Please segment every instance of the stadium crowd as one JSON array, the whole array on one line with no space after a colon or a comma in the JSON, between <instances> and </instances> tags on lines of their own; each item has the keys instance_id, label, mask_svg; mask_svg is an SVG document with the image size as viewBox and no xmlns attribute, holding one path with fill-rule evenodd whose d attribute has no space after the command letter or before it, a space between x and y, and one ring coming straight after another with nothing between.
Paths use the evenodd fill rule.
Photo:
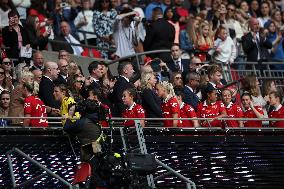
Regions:
<instances>
[{"instance_id":1,"label":"stadium crowd","mask_svg":"<svg viewBox=\"0 0 284 189\"><path fill-rule=\"evenodd\" d=\"M90 0L0 0L0 13L1 45L5 47L1 52L0 83L0 117L39 117L43 119L2 119L1 125L5 126L13 124L27 126L48 127L47 117L80 118L75 105L88 98L107 111L109 116L131 118L211 118L207 120L168 120L151 122L167 127L244 127L262 127L262 121L221 121L215 118L229 117L234 118L284 118L284 108L282 104L282 90L276 87L274 80L263 80L261 89L257 76L248 75L241 80L239 84L228 84L223 74L228 68L243 69L251 69L251 65L238 65L238 62L258 62L257 69L264 70L265 62L272 61L280 62L270 67L276 70L284 70L284 2L271 0L266 1L224 0L164 0L140 1L98 0L94 2ZM142 52L162 49L170 49L170 53L160 53L142 57L144 63L140 69L134 59L120 61L118 67L118 77L112 75L104 59L116 59ZM91 62L88 66L89 75L84 75L79 65L70 58L70 54L78 56L88 56L88 49L79 45L82 44L97 46L92 50L93 56L103 60ZM53 51L58 51L58 62L44 60L41 50L46 50L49 40ZM284 127L284 121L270 121L270 127ZM135 121L127 120L123 123L127 126L133 126ZM145 121L141 119L141 125L145 127ZM107 126L108 122L102 122L102 126ZM220 65L225 65L224 70Z\"/></svg>"}]
</instances>

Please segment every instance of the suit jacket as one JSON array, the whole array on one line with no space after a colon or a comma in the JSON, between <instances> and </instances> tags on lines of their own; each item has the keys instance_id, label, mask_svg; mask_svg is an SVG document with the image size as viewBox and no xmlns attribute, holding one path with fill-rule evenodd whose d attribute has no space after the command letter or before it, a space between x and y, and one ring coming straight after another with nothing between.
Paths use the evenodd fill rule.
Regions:
<instances>
[{"instance_id":1,"label":"suit jacket","mask_svg":"<svg viewBox=\"0 0 284 189\"><path fill-rule=\"evenodd\" d=\"M181 64L183 68L183 73L187 73L189 70L189 63L190 65L189 59L181 59ZM166 63L168 67L172 72L176 72L181 71L177 69L175 65L175 62L172 60L171 60L167 62Z\"/></svg>"},{"instance_id":2,"label":"suit jacket","mask_svg":"<svg viewBox=\"0 0 284 189\"><path fill-rule=\"evenodd\" d=\"M162 49L170 49L175 37L175 28L167 21L163 18L160 18L152 23L146 32L146 37L144 43L144 47L145 51L155 50Z\"/></svg>"},{"instance_id":3,"label":"suit jacket","mask_svg":"<svg viewBox=\"0 0 284 189\"><path fill-rule=\"evenodd\" d=\"M54 108L60 108L60 102L56 100L55 99L53 94L54 90L54 85L53 81L52 81L48 78L44 76L43 76L41 81L39 85L39 95L38 93L39 98L43 101L45 105Z\"/></svg>"},{"instance_id":4,"label":"suit jacket","mask_svg":"<svg viewBox=\"0 0 284 189\"><path fill-rule=\"evenodd\" d=\"M134 88L133 84L132 84L129 82L124 78L120 76L117 80L113 88L113 91L111 95L111 99L114 106L113 109L112 113L114 117L117 116L121 117L122 113L125 109L126 108L124 104L123 105L122 97L123 91L128 88Z\"/></svg>"},{"instance_id":5,"label":"suit jacket","mask_svg":"<svg viewBox=\"0 0 284 189\"><path fill-rule=\"evenodd\" d=\"M67 83L66 79L64 79L62 75L59 74L57 79L52 83L57 84L62 84L67 85Z\"/></svg>"},{"instance_id":6,"label":"suit jacket","mask_svg":"<svg viewBox=\"0 0 284 189\"><path fill-rule=\"evenodd\" d=\"M200 100L199 99L197 95L193 92L186 86L184 88L184 95L185 97L184 102L192 106L195 110L196 111L197 111L197 107Z\"/></svg>"},{"instance_id":7,"label":"suit jacket","mask_svg":"<svg viewBox=\"0 0 284 189\"><path fill-rule=\"evenodd\" d=\"M14 29L10 29L10 28L11 27L7 26L2 29L2 33L3 43L6 47L10 47L11 48L7 49L7 56L10 58L14 58L18 59L19 57L20 50L18 44L18 37L17 33ZM21 34L22 36L22 45L24 46L31 43L30 42L30 41L26 31L23 27L19 25Z\"/></svg>"},{"instance_id":8,"label":"suit jacket","mask_svg":"<svg viewBox=\"0 0 284 189\"><path fill-rule=\"evenodd\" d=\"M52 50L55 51L65 50L71 54L74 54L74 52L71 46L67 40L66 40L64 36L60 35L58 36L53 40L55 40L64 42L66 43L61 43L54 41L51 43L52 47Z\"/></svg>"},{"instance_id":9,"label":"suit jacket","mask_svg":"<svg viewBox=\"0 0 284 189\"><path fill-rule=\"evenodd\" d=\"M257 45L254 41L253 43L253 36L251 32L248 33L242 37L242 45L243 49L247 56L247 61L254 61L254 62L258 61L258 50ZM272 48L272 45L267 38L265 39L263 39L260 35L259 38L259 44L262 55L261 59L264 60L268 61L270 60L270 56L268 50Z\"/></svg>"},{"instance_id":10,"label":"suit jacket","mask_svg":"<svg viewBox=\"0 0 284 189\"><path fill-rule=\"evenodd\" d=\"M144 89L142 92L141 97L142 101L142 105L145 110L146 116L146 117L151 118L161 118L162 116L161 104L161 100L153 90L149 89Z\"/></svg>"}]
</instances>

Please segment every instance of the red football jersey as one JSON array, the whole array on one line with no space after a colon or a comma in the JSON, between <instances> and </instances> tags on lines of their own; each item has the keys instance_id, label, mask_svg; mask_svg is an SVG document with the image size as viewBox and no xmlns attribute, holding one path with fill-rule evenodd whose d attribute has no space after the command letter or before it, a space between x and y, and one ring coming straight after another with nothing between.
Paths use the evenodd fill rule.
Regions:
<instances>
[{"instance_id":1,"label":"red football jersey","mask_svg":"<svg viewBox=\"0 0 284 189\"><path fill-rule=\"evenodd\" d=\"M262 127L262 121L244 121L244 127ZM248 108L248 109L244 111L244 118L257 118L257 117L251 108ZM263 109L259 106L254 106L254 107L259 113L264 114Z\"/></svg>"},{"instance_id":2,"label":"red football jersey","mask_svg":"<svg viewBox=\"0 0 284 189\"><path fill-rule=\"evenodd\" d=\"M284 106L280 105L281 106L279 109L279 107L275 110L271 111L269 114L269 118L284 118ZM284 121L270 121L269 124L270 127L277 127L284 128Z\"/></svg>"},{"instance_id":3,"label":"red football jersey","mask_svg":"<svg viewBox=\"0 0 284 189\"><path fill-rule=\"evenodd\" d=\"M38 97L34 96L30 96L24 99L24 114L30 114L31 117L43 117L40 119L31 119L30 122L30 126L35 127L47 127L48 125L46 110L46 108L44 104Z\"/></svg>"},{"instance_id":4,"label":"red football jersey","mask_svg":"<svg viewBox=\"0 0 284 189\"><path fill-rule=\"evenodd\" d=\"M240 106L235 103L232 103L232 102L226 107L225 107L228 118L242 118L243 116L243 112ZM239 121L233 120L226 120L225 122L227 127L239 127L240 125L239 126Z\"/></svg>"},{"instance_id":5,"label":"red football jersey","mask_svg":"<svg viewBox=\"0 0 284 189\"><path fill-rule=\"evenodd\" d=\"M134 103L130 108L125 110L122 114L122 117L127 118L145 118L145 112L142 106L138 104ZM124 126L134 126L135 124L134 120L126 120L125 119Z\"/></svg>"},{"instance_id":6,"label":"red football jersey","mask_svg":"<svg viewBox=\"0 0 284 189\"><path fill-rule=\"evenodd\" d=\"M173 118L173 114L177 113L179 118L180 116L180 108L177 99L175 97L171 97L171 98L162 102L161 107L163 114L163 118ZM164 127L173 127L173 120L164 120L163 123L164 123ZM181 126L181 122L179 119L178 124L178 126Z\"/></svg>"},{"instance_id":7,"label":"red football jersey","mask_svg":"<svg viewBox=\"0 0 284 189\"><path fill-rule=\"evenodd\" d=\"M214 118L220 115L221 115L221 113L226 111L225 108L224 104L220 101L214 102L216 103L208 104L207 104L205 100L203 103L199 103L197 111L197 117L202 118ZM208 121L200 121L201 125L201 126L206 127L221 127L221 121L217 120L211 121L209 125Z\"/></svg>"},{"instance_id":8,"label":"red football jersey","mask_svg":"<svg viewBox=\"0 0 284 189\"><path fill-rule=\"evenodd\" d=\"M197 117L194 109L189 105L183 102L180 107L180 117L183 118L192 118ZM184 120L180 121L182 122L182 127L193 127L193 123L192 120Z\"/></svg>"},{"instance_id":9,"label":"red football jersey","mask_svg":"<svg viewBox=\"0 0 284 189\"><path fill-rule=\"evenodd\" d=\"M112 118L111 111L110 113L110 109L106 104L102 104L101 102L100 106L103 108L106 118L107 119L108 119ZM104 120L100 121L100 123L102 126L103 127L109 127L109 123L108 120Z\"/></svg>"}]
</instances>

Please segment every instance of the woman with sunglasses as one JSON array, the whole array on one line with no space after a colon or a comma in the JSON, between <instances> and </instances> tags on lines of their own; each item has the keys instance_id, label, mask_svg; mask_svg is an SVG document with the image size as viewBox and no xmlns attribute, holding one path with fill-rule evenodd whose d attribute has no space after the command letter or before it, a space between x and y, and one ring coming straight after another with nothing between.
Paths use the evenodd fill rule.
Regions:
<instances>
[{"instance_id":1,"label":"woman with sunglasses","mask_svg":"<svg viewBox=\"0 0 284 189\"><path fill-rule=\"evenodd\" d=\"M171 82L173 86L175 91L180 90L182 90L184 86L183 84L182 75L180 72L173 72L171 76L170 82Z\"/></svg>"}]
</instances>

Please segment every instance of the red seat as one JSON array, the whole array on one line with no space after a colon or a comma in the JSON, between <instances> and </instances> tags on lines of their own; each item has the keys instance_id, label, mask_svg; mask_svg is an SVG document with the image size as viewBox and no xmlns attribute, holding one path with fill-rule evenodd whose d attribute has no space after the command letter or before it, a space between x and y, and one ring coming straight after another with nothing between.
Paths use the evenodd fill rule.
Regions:
<instances>
[{"instance_id":1,"label":"red seat","mask_svg":"<svg viewBox=\"0 0 284 189\"><path fill-rule=\"evenodd\" d=\"M77 168L77 169L74 176L74 180L72 184L74 185L79 183L86 182L89 176L90 178L91 174L91 165L88 163L81 163Z\"/></svg>"}]
</instances>

